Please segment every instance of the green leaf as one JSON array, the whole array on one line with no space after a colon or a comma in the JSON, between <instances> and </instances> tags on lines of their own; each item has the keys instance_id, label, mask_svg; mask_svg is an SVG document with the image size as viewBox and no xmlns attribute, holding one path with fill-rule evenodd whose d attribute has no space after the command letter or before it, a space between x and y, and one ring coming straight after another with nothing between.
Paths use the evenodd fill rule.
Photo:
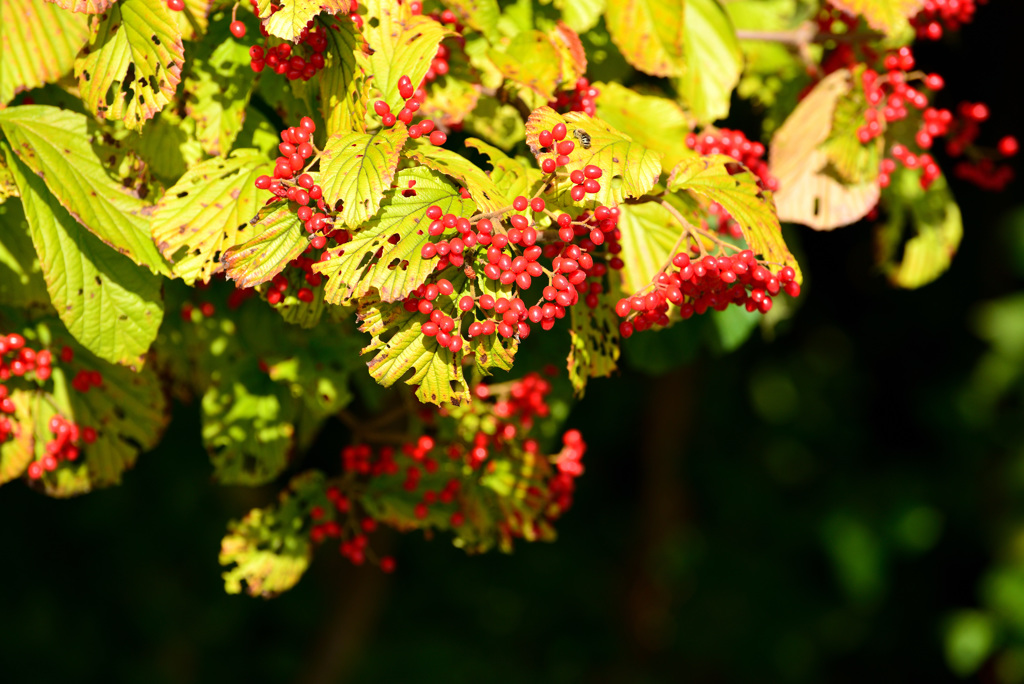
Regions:
<instances>
[{"instance_id":1,"label":"green leaf","mask_svg":"<svg viewBox=\"0 0 1024 684\"><path fill-rule=\"evenodd\" d=\"M701 122L710 122L728 116L732 91L739 81L743 68L743 56L730 20L715 0L687 0L685 12L685 68L678 82L680 95L685 101L691 113Z\"/></svg>"},{"instance_id":2,"label":"green leaf","mask_svg":"<svg viewBox=\"0 0 1024 684\"><path fill-rule=\"evenodd\" d=\"M820 147L830 161L826 171L831 170L838 174L840 181L849 184L876 183L879 170L879 163L884 150L885 139L881 135L865 145L858 139L858 131L864 124L866 111L870 108L863 87L855 87L847 96L840 98L836 104L830 134ZM860 75L865 69L859 68L853 73L854 83L860 83ZM885 123L883 117L879 123L884 127Z\"/></svg>"},{"instance_id":3,"label":"green leaf","mask_svg":"<svg viewBox=\"0 0 1024 684\"><path fill-rule=\"evenodd\" d=\"M538 161L554 156L550 151L543 154L537 138L542 130L549 130L558 123L566 123L568 130L567 139L577 142L569 157L570 163L563 169L570 172L592 164L602 169L601 190L584 201L607 205L620 204L626 197L640 197L652 189L661 174L661 153L649 150L598 117L592 118L582 112L572 112L562 115L545 106L534 110L526 123L527 141L532 153L538 155ZM572 184L567 175L556 184L556 193L566 204L571 203L569 195ZM573 136L576 129L582 129L591 137L590 149L584 149Z\"/></svg>"},{"instance_id":4,"label":"green leaf","mask_svg":"<svg viewBox=\"0 0 1024 684\"><path fill-rule=\"evenodd\" d=\"M511 202L484 171L461 155L446 148L433 145L421 139L409 141L405 151L405 156L429 168L444 174L460 182L469 192L473 200L481 211L489 213L507 209L511 211Z\"/></svg>"},{"instance_id":5,"label":"green leaf","mask_svg":"<svg viewBox=\"0 0 1024 684\"><path fill-rule=\"evenodd\" d=\"M81 14L72 14L42 0L4 0L0 5L0 26L4 27L0 37L0 106L7 104L19 92L32 89L47 83L55 82L72 68L76 55L89 36L88 18Z\"/></svg>"},{"instance_id":6,"label":"green leaf","mask_svg":"<svg viewBox=\"0 0 1024 684\"><path fill-rule=\"evenodd\" d=\"M308 239L296 214L289 209L287 202L280 202L270 212L255 224L256 236L244 243L231 248L221 257L227 277L235 282L236 287L245 288L268 282L306 249Z\"/></svg>"},{"instance_id":7,"label":"green leaf","mask_svg":"<svg viewBox=\"0 0 1024 684\"><path fill-rule=\"evenodd\" d=\"M424 213L429 206L438 205L443 212L469 218L477 209L472 201L462 199L458 189L425 167L402 170L396 177L396 188L388 193L379 216L366 225L351 241L328 251L331 257L314 265L314 271L328 277L325 298L329 303L346 306L376 289L383 302L391 302L404 297L423 283L436 267L438 261L421 257L422 246L431 240L425 229L430 222ZM389 242L393 235L400 236L396 243Z\"/></svg>"},{"instance_id":8,"label":"green leaf","mask_svg":"<svg viewBox=\"0 0 1024 684\"><path fill-rule=\"evenodd\" d=\"M507 151L513 149L517 143L525 139L525 129L522 117L514 106L500 102L494 97L486 95L481 95L473 111L469 113L463 121L463 127L465 131L486 139L495 145Z\"/></svg>"},{"instance_id":9,"label":"green leaf","mask_svg":"<svg viewBox=\"0 0 1024 684\"><path fill-rule=\"evenodd\" d=\"M278 505L252 510L240 521L231 523L228 528L229 532L222 540L219 558L219 564L230 567L223 574L226 593L238 594L244 589L250 596L271 597L289 589L297 583L309 565L312 553L308 524L311 499L322 499L325 486L323 475L317 471L310 471L294 477L287 488L280 494Z\"/></svg>"},{"instance_id":10,"label":"green leaf","mask_svg":"<svg viewBox=\"0 0 1024 684\"><path fill-rule=\"evenodd\" d=\"M389 387L401 380L416 387L416 396L421 402L439 405L451 404L457 405L470 399L469 388L463 376L461 360L463 352L454 354L438 345L434 339L424 336L414 318L419 317L425 319L421 314L407 312L400 303L385 303L372 296L361 301L358 311L360 330L372 336L371 342L362 350L363 354L376 353L368 363L371 376L381 385Z\"/></svg>"},{"instance_id":11,"label":"green leaf","mask_svg":"<svg viewBox=\"0 0 1024 684\"><path fill-rule=\"evenodd\" d=\"M104 242L155 273L167 273L167 267L150 238L148 221L143 215L143 202L108 175L106 166L91 143L90 126L84 115L52 107L32 105L13 107L0 112L0 127L20 159L46 182L50 190L75 219L91 231Z\"/></svg>"},{"instance_id":12,"label":"green leaf","mask_svg":"<svg viewBox=\"0 0 1024 684\"><path fill-rule=\"evenodd\" d=\"M94 21L93 32L88 45L75 62L75 74L78 79L82 102L101 119L120 119L128 129L141 130L145 121L151 118L172 100L181 75L184 58L184 51L181 33L162 0L122 0Z\"/></svg>"},{"instance_id":13,"label":"green leaf","mask_svg":"<svg viewBox=\"0 0 1024 684\"><path fill-rule=\"evenodd\" d=\"M619 205L620 215L617 226L621 233L620 243L623 249L619 255L625 264L621 272L623 291L630 294L637 292L647 286L672 257L672 247L677 244L684 227L680 225L669 211L658 202Z\"/></svg>"},{"instance_id":14,"label":"green leaf","mask_svg":"<svg viewBox=\"0 0 1024 684\"><path fill-rule=\"evenodd\" d=\"M596 102L598 116L646 148L662 154L662 170L667 173L685 158L697 154L685 145L685 137L691 131L686 114L676 101L655 95L644 95L614 82L593 84L600 92Z\"/></svg>"},{"instance_id":15,"label":"green leaf","mask_svg":"<svg viewBox=\"0 0 1024 684\"><path fill-rule=\"evenodd\" d=\"M12 200L0 205L0 301L9 306L26 307L38 305L49 306L50 299L20 201Z\"/></svg>"},{"instance_id":16,"label":"green leaf","mask_svg":"<svg viewBox=\"0 0 1024 684\"><path fill-rule=\"evenodd\" d=\"M466 146L477 150L488 157L492 167L489 175L491 180L505 196L528 196L533 186L540 181L543 175L541 171L516 159L510 158L501 150L485 142L475 138L470 138L465 141Z\"/></svg>"},{"instance_id":17,"label":"green leaf","mask_svg":"<svg viewBox=\"0 0 1024 684\"><path fill-rule=\"evenodd\" d=\"M196 121L196 134L206 154L226 156L242 128L254 84L247 44L236 40L228 33L226 20L219 25L215 35L209 33L191 54L190 69L183 82L185 109L187 115Z\"/></svg>"},{"instance_id":18,"label":"green leaf","mask_svg":"<svg viewBox=\"0 0 1024 684\"><path fill-rule=\"evenodd\" d=\"M481 33L493 42L498 37L497 30L498 23L501 13L497 0L450 0L446 3L446 7L452 10L458 18L460 23Z\"/></svg>"},{"instance_id":19,"label":"green leaf","mask_svg":"<svg viewBox=\"0 0 1024 684\"><path fill-rule=\"evenodd\" d=\"M142 368L147 351L155 338L163 316L160 279L105 246L94 236L80 227L49 192L43 182L5 150L8 160L18 182L33 241L53 305L61 319L75 338L98 356L111 362Z\"/></svg>"},{"instance_id":20,"label":"green leaf","mask_svg":"<svg viewBox=\"0 0 1024 684\"><path fill-rule=\"evenodd\" d=\"M926 0L830 0L831 4L851 14L863 16L870 27L889 36L895 36L909 29L909 19L918 13L924 6Z\"/></svg>"},{"instance_id":21,"label":"green leaf","mask_svg":"<svg viewBox=\"0 0 1024 684\"><path fill-rule=\"evenodd\" d=\"M400 122L389 128L383 128L372 134L355 131L337 134L328 139L319 164L324 200L333 207L339 200L344 203L336 215L336 221L349 228L357 228L377 213L384 194L391 184L400 158L399 154L408 137L407 127Z\"/></svg>"},{"instance_id":22,"label":"green leaf","mask_svg":"<svg viewBox=\"0 0 1024 684\"><path fill-rule=\"evenodd\" d=\"M546 100L553 99L561 78L561 57L558 50L547 35L540 31L530 31L517 34L503 50L493 49L489 51L488 56L505 78L531 90Z\"/></svg>"},{"instance_id":23,"label":"green leaf","mask_svg":"<svg viewBox=\"0 0 1024 684\"><path fill-rule=\"evenodd\" d=\"M64 10L68 10L75 13L98 14L108 9L117 0L46 0L46 2L51 3Z\"/></svg>"},{"instance_id":24,"label":"green leaf","mask_svg":"<svg viewBox=\"0 0 1024 684\"><path fill-rule=\"evenodd\" d=\"M569 377L577 396L583 397L588 379L592 377L608 377L616 370L620 352L619 319L614 310L615 300L610 297L603 297L596 308L591 308L584 303L571 307L571 321L570 334L571 346L567 361Z\"/></svg>"},{"instance_id":25,"label":"green leaf","mask_svg":"<svg viewBox=\"0 0 1024 684\"><path fill-rule=\"evenodd\" d=\"M607 0L554 0L554 4L562 13L562 19L573 30L581 34L588 32L596 26L605 10Z\"/></svg>"},{"instance_id":26,"label":"green leaf","mask_svg":"<svg viewBox=\"0 0 1024 684\"><path fill-rule=\"evenodd\" d=\"M165 258L172 262L172 273L191 286L197 279L207 283L213 275L224 269L223 254L229 249L243 242L253 232L246 230L261 201L261 192L255 188L254 181L259 175L270 171L269 160L257 150L235 150L229 159L215 158L209 159L190 169L174 186L167 190L152 211L152 236Z\"/></svg>"},{"instance_id":27,"label":"green leaf","mask_svg":"<svg viewBox=\"0 0 1024 684\"><path fill-rule=\"evenodd\" d=\"M301 397L305 407L317 420L327 418L335 414L352 401L353 395L349 387L349 379L362 342L358 336L352 334L339 338L322 334L306 335L306 346L295 350L289 357L282 354L277 361L272 354L266 359L269 377L289 390L292 397ZM324 327L317 327L318 332Z\"/></svg>"},{"instance_id":28,"label":"green leaf","mask_svg":"<svg viewBox=\"0 0 1024 684\"><path fill-rule=\"evenodd\" d=\"M177 112L172 108L165 108L147 125L145 133L135 133L127 137L126 141L139 156L146 161L148 170L164 182L165 186L173 185L192 165L199 163L206 156L196 135L196 121ZM272 150L275 155L281 139L274 130ZM250 110L250 118L253 118L254 111Z\"/></svg>"},{"instance_id":29,"label":"green leaf","mask_svg":"<svg viewBox=\"0 0 1024 684\"><path fill-rule=\"evenodd\" d=\"M350 0L278 0L279 9L262 22L268 33L289 42L295 42L310 20L319 14L322 9L332 14L349 14L351 5ZM266 16L262 11L259 16Z\"/></svg>"},{"instance_id":30,"label":"green leaf","mask_svg":"<svg viewBox=\"0 0 1024 684\"><path fill-rule=\"evenodd\" d=\"M842 68L826 77L804 98L774 135L769 148L770 173L779 180L780 189L775 198L780 220L801 223L817 230L829 230L856 222L865 216L878 202L879 188L876 182L844 183L829 168L830 156L822 146L831 135L838 103L849 96L853 89L851 73ZM833 156L837 156L837 151L832 149Z\"/></svg>"},{"instance_id":31,"label":"green leaf","mask_svg":"<svg viewBox=\"0 0 1024 684\"><path fill-rule=\"evenodd\" d=\"M884 196L889 215L888 222L879 226L876 235L876 259L892 284L903 288L914 289L934 281L950 267L963 235L963 225L961 213L943 177L936 179L927 190L921 189L919 173L901 168L893 173L890 186ZM912 236L906 237L907 231L912 231Z\"/></svg>"},{"instance_id":32,"label":"green leaf","mask_svg":"<svg viewBox=\"0 0 1024 684\"><path fill-rule=\"evenodd\" d=\"M408 3L397 4L389 0L368 0L365 4L368 12L362 33L373 53L369 55L357 53L357 58L365 64L365 71L373 76L372 87L380 92L393 111L400 111L404 102L398 90L398 81L404 75L408 75L414 86L422 82L436 53L441 40L452 33L436 21L426 16L412 14Z\"/></svg>"},{"instance_id":33,"label":"green leaf","mask_svg":"<svg viewBox=\"0 0 1024 684\"><path fill-rule=\"evenodd\" d=\"M997 626L992 615L981 611L971 610L963 610L956 613L950 618L945 630L945 656L949 666L959 677L967 677L975 673L989 659L996 647L997 639Z\"/></svg>"},{"instance_id":34,"label":"green leaf","mask_svg":"<svg viewBox=\"0 0 1024 684\"><path fill-rule=\"evenodd\" d=\"M199 40L207 31L209 24L209 16L214 5L219 0L183 0L186 9L179 11L170 11L171 17L175 22L184 40L189 41Z\"/></svg>"},{"instance_id":35,"label":"green leaf","mask_svg":"<svg viewBox=\"0 0 1024 684\"><path fill-rule=\"evenodd\" d=\"M735 160L725 155L696 156L683 162L673 170L668 186L671 191L686 190L719 204L738 222L748 247L769 262L792 267L796 271L796 282L802 282L801 268L784 242L771 192L759 188L757 177L745 169L735 174L730 173L729 167L737 165Z\"/></svg>"},{"instance_id":36,"label":"green leaf","mask_svg":"<svg viewBox=\"0 0 1024 684\"><path fill-rule=\"evenodd\" d=\"M214 466L214 478L222 484L250 486L264 484L276 478L287 466L293 438L295 413L287 388L271 380L253 361L246 364L234 364L215 373L202 399L203 440Z\"/></svg>"},{"instance_id":37,"label":"green leaf","mask_svg":"<svg viewBox=\"0 0 1024 684\"><path fill-rule=\"evenodd\" d=\"M326 33L329 48L324 52L325 66L319 71L320 101L327 136L354 131L364 132L367 101L365 94L365 77L357 65L356 53L365 42L351 20L320 25L320 30Z\"/></svg>"},{"instance_id":38,"label":"green leaf","mask_svg":"<svg viewBox=\"0 0 1024 684\"><path fill-rule=\"evenodd\" d=\"M434 80L426 86L427 98L418 112L425 118L429 118L444 126L452 127L460 124L474 111L481 97L479 75L475 73L461 50L452 50L448 60L449 70L446 75Z\"/></svg>"},{"instance_id":39,"label":"green leaf","mask_svg":"<svg viewBox=\"0 0 1024 684\"><path fill-rule=\"evenodd\" d=\"M632 66L648 74L656 76L681 76L684 70L687 35L685 30L686 8L687 2L683 0L623 0L609 2L605 14L605 22L614 43Z\"/></svg>"}]
</instances>

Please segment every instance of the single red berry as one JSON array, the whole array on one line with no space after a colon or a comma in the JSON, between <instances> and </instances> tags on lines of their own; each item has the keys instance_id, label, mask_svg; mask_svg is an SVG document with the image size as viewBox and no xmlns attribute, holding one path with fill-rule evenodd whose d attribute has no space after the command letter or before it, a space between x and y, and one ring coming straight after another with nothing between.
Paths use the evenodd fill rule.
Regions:
<instances>
[{"instance_id":1,"label":"single red berry","mask_svg":"<svg viewBox=\"0 0 1024 684\"><path fill-rule=\"evenodd\" d=\"M1005 136L998 142L998 149L1000 154L1005 157L1014 157L1019 151L1019 144L1016 138L1012 136Z\"/></svg>"},{"instance_id":2,"label":"single red berry","mask_svg":"<svg viewBox=\"0 0 1024 684\"><path fill-rule=\"evenodd\" d=\"M432 145L438 146L442 145L446 142L447 138L446 134L441 131L434 130L429 136L429 140Z\"/></svg>"},{"instance_id":3,"label":"single red berry","mask_svg":"<svg viewBox=\"0 0 1024 684\"><path fill-rule=\"evenodd\" d=\"M184 0L167 0L167 5L169 10L176 11L180 11L184 10Z\"/></svg>"},{"instance_id":4,"label":"single red berry","mask_svg":"<svg viewBox=\"0 0 1024 684\"><path fill-rule=\"evenodd\" d=\"M545 158L541 164L541 168L544 173L552 173L556 170L557 166L555 160L551 158Z\"/></svg>"},{"instance_id":5,"label":"single red berry","mask_svg":"<svg viewBox=\"0 0 1024 684\"><path fill-rule=\"evenodd\" d=\"M379 563L381 571L385 573L390 574L394 572L396 568L396 562L394 558L389 556L386 556L381 558Z\"/></svg>"},{"instance_id":6,"label":"single red berry","mask_svg":"<svg viewBox=\"0 0 1024 684\"><path fill-rule=\"evenodd\" d=\"M567 126L563 123L557 123L551 130L552 135L554 141L560 141L564 140L567 134Z\"/></svg>"},{"instance_id":7,"label":"single red berry","mask_svg":"<svg viewBox=\"0 0 1024 684\"><path fill-rule=\"evenodd\" d=\"M513 208L517 211L522 211L526 209L528 205L528 201L525 197L520 195L514 198L513 203Z\"/></svg>"},{"instance_id":8,"label":"single red berry","mask_svg":"<svg viewBox=\"0 0 1024 684\"><path fill-rule=\"evenodd\" d=\"M237 20L232 22L229 27L231 33L237 38L242 39L246 34L246 27L244 23Z\"/></svg>"}]
</instances>

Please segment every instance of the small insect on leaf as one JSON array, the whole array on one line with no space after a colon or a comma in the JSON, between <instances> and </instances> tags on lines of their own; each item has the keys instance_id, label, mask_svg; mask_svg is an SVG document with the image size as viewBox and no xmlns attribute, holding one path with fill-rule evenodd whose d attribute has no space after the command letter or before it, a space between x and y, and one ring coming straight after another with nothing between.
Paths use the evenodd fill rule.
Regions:
<instances>
[{"instance_id":1,"label":"small insect on leaf","mask_svg":"<svg viewBox=\"0 0 1024 684\"><path fill-rule=\"evenodd\" d=\"M575 137L578 139L583 149L589 149L591 145L591 137L584 129L578 128L573 131L574 138Z\"/></svg>"}]
</instances>

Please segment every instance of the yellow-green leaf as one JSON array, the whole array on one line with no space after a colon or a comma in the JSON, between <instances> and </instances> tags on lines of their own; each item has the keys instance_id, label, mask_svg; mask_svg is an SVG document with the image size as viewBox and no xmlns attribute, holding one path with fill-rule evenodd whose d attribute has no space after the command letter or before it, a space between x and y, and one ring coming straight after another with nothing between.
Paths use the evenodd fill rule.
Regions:
<instances>
[{"instance_id":1,"label":"yellow-green leaf","mask_svg":"<svg viewBox=\"0 0 1024 684\"><path fill-rule=\"evenodd\" d=\"M75 64L75 74L78 79L81 98L88 108L100 118L120 119L128 129L141 130L144 123L171 101L181 77L184 55L182 36L163 0L122 0L104 14L94 19L93 34Z\"/></svg>"},{"instance_id":2,"label":"yellow-green leaf","mask_svg":"<svg viewBox=\"0 0 1024 684\"><path fill-rule=\"evenodd\" d=\"M336 134L327 141L320 163L321 184L325 201L333 206L340 200L343 204L336 216L338 223L351 228L356 228L377 213L383 195L390 186L398 164L400 152L408 137L408 129L399 121L392 128L383 128L374 133L353 132Z\"/></svg>"},{"instance_id":3,"label":"yellow-green leaf","mask_svg":"<svg viewBox=\"0 0 1024 684\"><path fill-rule=\"evenodd\" d=\"M570 350L567 360L569 377L577 396L583 397L588 379L594 377L609 377L617 368L617 363L620 353L619 319L613 309L615 300L604 296L595 309L584 303L571 307Z\"/></svg>"},{"instance_id":4,"label":"yellow-green leaf","mask_svg":"<svg viewBox=\"0 0 1024 684\"><path fill-rule=\"evenodd\" d=\"M56 81L73 67L75 56L89 37L88 18L81 14L72 14L42 0L4 0L0 5L0 74L0 107L10 102L16 93Z\"/></svg>"},{"instance_id":5,"label":"yellow-green leaf","mask_svg":"<svg viewBox=\"0 0 1024 684\"><path fill-rule=\"evenodd\" d=\"M517 34L503 50L493 49L487 54L505 78L533 91L546 100L551 100L561 82L561 58L559 51L546 34L540 31L530 31Z\"/></svg>"},{"instance_id":6,"label":"yellow-green leaf","mask_svg":"<svg viewBox=\"0 0 1024 684\"><path fill-rule=\"evenodd\" d=\"M687 0L685 12L685 68L678 83L680 95L693 115L703 122L711 122L728 116L732 91L739 81L743 68L743 56L732 25L728 17L715 0Z\"/></svg>"},{"instance_id":7,"label":"yellow-green leaf","mask_svg":"<svg viewBox=\"0 0 1024 684\"><path fill-rule=\"evenodd\" d=\"M598 116L645 147L662 154L662 169L666 173L685 158L697 154L685 145L686 135L691 131L686 114L676 101L655 95L644 95L614 82L593 84L600 92L596 102Z\"/></svg>"},{"instance_id":8,"label":"yellow-green leaf","mask_svg":"<svg viewBox=\"0 0 1024 684\"><path fill-rule=\"evenodd\" d=\"M93 235L81 227L56 200L41 180L11 154L5 150L20 189L33 243L36 249L53 306L69 331L81 344L101 358L111 362L141 368L148 350L155 338L163 317L163 306L160 279L104 245Z\"/></svg>"},{"instance_id":9,"label":"yellow-green leaf","mask_svg":"<svg viewBox=\"0 0 1024 684\"><path fill-rule=\"evenodd\" d=\"M425 228L431 221L425 217L426 208L435 204L445 212L461 217L471 217L476 207L472 201L462 199L458 188L423 167L400 171L395 180L397 187L390 191L382 206L380 214L364 227L351 241L330 250L328 259L315 264L313 270L328 277L324 299L330 303L346 306L375 289L382 301L391 302L404 297L422 284L435 269L437 260L423 259L421 252L423 245L431 240ZM399 238L397 242L390 241L395 234Z\"/></svg>"},{"instance_id":10,"label":"yellow-green leaf","mask_svg":"<svg viewBox=\"0 0 1024 684\"><path fill-rule=\"evenodd\" d=\"M186 114L196 121L196 135L206 154L226 156L243 126L247 108L254 85L253 74L249 65L248 44L237 41L225 31L209 36L190 53L190 69L184 81Z\"/></svg>"},{"instance_id":11,"label":"yellow-green leaf","mask_svg":"<svg viewBox=\"0 0 1024 684\"><path fill-rule=\"evenodd\" d=\"M398 81L404 75L408 75L414 87L420 84L429 69L441 40L452 33L436 21L426 16L412 14L408 3L397 3L392 0L368 0L365 4L368 12L362 32L373 54L366 56L359 52L358 58L366 63L366 72L373 75L372 87L381 93L394 112L399 112L404 101L398 90Z\"/></svg>"},{"instance_id":12,"label":"yellow-green leaf","mask_svg":"<svg viewBox=\"0 0 1024 684\"><path fill-rule=\"evenodd\" d=\"M230 248L222 258L227 277L234 281L237 288L247 288L269 281L308 247L308 238L305 234L301 222L285 201L280 203L254 225L255 237L240 245Z\"/></svg>"},{"instance_id":13,"label":"yellow-green leaf","mask_svg":"<svg viewBox=\"0 0 1024 684\"><path fill-rule=\"evenodd\" d=\"M115 0L45 0L55 5L63 10L69 10L76 13L98 14L104 11L117 1Z\"/></svg>"},{"instance_id":14,"label":"yellow-green leaf","mask_svg":"<svg viewBox=\"0 0 1024 684\"><path fill-rule=\"evenodd\" d=\"M685 32L686 0L615 0L608 3L604 18L612 40L632 66L648 74L656 76L681 76L684 70L687 36Z\"/></svg>"},{"instance_id":15,"label":"yellow-green leaf","mask_svg":"<svg viewBox=\"0 0 1024 684\"><path fill-rule=\"evenodd\" d=\"M757 177L745 169L738 173L732 174L729 169L736 164L736 160L724 155L695 156L683 162L674 169L668 185L670 191L687 190L721 205L739 225L746 243L754 253L762 256L765 261L791 267L795 270L797 283L801 281L801 272L798 263L790 252L783 239L771 192L760 189Z\"/></svg>"},{"instance_id":16,"label":"yellow-green leaf","mask_svg":"<svg viewBox=\"0 0 1024 684\"><path fill-rule=\"evenodd\" d=\"M672 257L671 251L684 229L667 209L656 201L637 204L624 204L620 206L620 216L617 226L621 233L620 243L623 249L620 255L624 264L621 274L623 291L628 294L636 293L647 286Z\"/></svg>"},{"instance_id":17,"label":"yellow-green leaf","mask_svg":"<svg viewBox=\"0 0 1024 684\"><path fill-rule=\"evenodd\" d=\"M235 150L228 159L216 158L209 159L192 168L162 196L152 213L152 236L162 253L172 264L171 272L191 286L196 280L208 282L212 276L225 268L221 258L228 249L243 242L253 234L249 222L257 211L262 197L254 185L256 177L271 170L269 159L255 149Z\"/></svg>"},{"instance_id":18,"label":"yellow-green leaf","mask_svg":"<svg viewBox=\"0 0 1024 684\"><path fill-rule=\"evenodd\" d=\"M33 105L13 107L0 112L0 127L20 159L45 181L50 190L75 219L91 231L104 242L155 273L167 274L168 268L151 240L148 221L143 214L144 203L129 190L110 178L106 165L92 145L93 132L86 117L71 111L48 106Z\"/></svg>"},{"instance_id":19,"label":"yellow-green leaf","mask_svg":"<svg viewBox=\"0 0 1024 684\"><path fill-rule=\"evenodd\" d=\"M361 70L357 67L356 52L361 49L364 40L350 20L321 25L319 30L327 32L328 49L324 52L325 66L319 73L321 111L326 124L326 136L352 131L365 131L365 117L367 102L364 92L365 79Z\"/></svg>"},{"instance_id":20,"label":"yellow-green leaf","mask_svg":"<svg viewBox=\"0 0 1024 684\"><path fill-rule=\"evenodd\" d=\"M473 200L480 209L488 213L510 208L511 202L484 171L461 155L446 148L432 145L421 138L410 141L404 154L409 158L459 181L470 193Z\"/></svg>"},{"instance_id":21,"label":"yellow-green leaf","mask_svg":"<svg viewBox=\"0 0 1024 684\"><path fill-rule=\"evenodd\" d=\"M347 14L350 10L351 4L349 0L278 0L279 9L264 20L263 24L269 34L290 42L295 42L310 20L324 10L333 14L342 13Z\"/></svg>"}]
</instances>

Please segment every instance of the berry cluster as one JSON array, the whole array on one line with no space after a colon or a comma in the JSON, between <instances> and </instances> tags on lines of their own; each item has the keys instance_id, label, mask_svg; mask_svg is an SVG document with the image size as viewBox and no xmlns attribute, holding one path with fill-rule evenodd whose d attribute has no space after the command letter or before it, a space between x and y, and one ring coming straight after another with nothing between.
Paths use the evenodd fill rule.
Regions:
<instances>
[{"instance_id":1,"label":"berry cluster","mask_svg":"<svg viewBox=\"0 0 1024 684\"><path fill-rule=\"evenodd\" d=\"M560 112L581 111L592 117L596 112L596 98L600 93L599 89L592 87L587 77L581 77L575 82L573 91L562 91L557 94L556 99L549 102L549 106Z\"/></svg>"},{"instance_id":2,"label":"berry cluster","mask_svg":"<svg viewBox=\"0 0 1024 684\"><path fill-rule=\"evenodd\" d=\"M94 387L98 388L103 386L103 378L101 372L96 370L90 371L83 369L78 371L71 381L72 388L81 393L87 393L90 389Z\"/></svg>"},{"instance_id":3,"label":"berry cluster","mask_svg":"<svg viewBox=\"0 0 1024 684\"><path fill-rule=\"evenodd\" d=\"M443 131L435 130L435 123L430 120L424 120L412 125L413 117L422 105L426 98L426 92L422 87L414 88L409 75L401 75L398 84L399 94L405 101L398 115L393 114L388 103L382 100L377 100L374 104L374 112L380 117L384 127L393 126L397 121L401 121L409 126L409 137L416 139L426 135L432 145L443 145L447 140L447 136Z\"/></svg>"},{"instance_id":4,"label":"berry cluster","mask_svg":"<svg viewBox=\"0 0 1024 684\"><path fill-rule=\"evenodd\" d=\"M911 19L911 25L915 28L918 38L922 39L939 40L946 30L955 31L972 20L978 4L985 4L986 0L925 0L923 9Z\"/></svg>"},{"instance_id":5,"label":"berry cluster","mask_svg":"<svg viewBox=\"0 0 1024 684\"><path fill-rule=\"evenodd\" d=\"M36 350L26 346L26 342L22 334L12 333L5 336L0 336L0 381L5 381L12 377L26 377L32 374L38 381L45 381L50 378L52 371L52 353L47 350Z\"/></svg>"},{"instance_id":6,"label":"berry cluster","mask_svg":"<svg viewBox=\"0 0 1024 684\"><path fill-rule=\"evenodd\" d=\"M39 480L45 472L53 472L61 462L74 462L80 457L80 447L82 443L89 444L95 442L97 435L95 429L88 427L82 429L75 423L59 415L55 415L50 419L48 427L54 438L45 444L43 457L29 464L27 471L29 479Z\"/></svg>"},{"instance_id":7,"label":"berry cluster","mask_svg":"<svg viewBox=\"0 0 1024 684\"><path fill-rule=\"evenodd\" d=\"M276 73L285 76L290 80L298 80L309 81L325 64L324 54L328 44L325 28L314 28L314 21L310 20L300 33L297 46L287 43L282 43L272 47L265 41L264 45L253 45L250 49L250 66L254 72L259 73L268 67ZM233 21L230 28L233 34L241 39L245 34L245 26L241 22ZM297 53L297 49L302 46L307 46L306 57ZM271 5L271 15L282 8L277 5ZM254 11L258 13L256 0L250 0ZM264 37L269 36L261 24L261 31Z\"/></svg>"},{"instance_id":8,"label":"berry cluster","mask_svg":"<svg viewBox=\"0 0 1024 684\"><path fill-rule=\"evenodd\" d=\"M677 305L680 318L684 320L712 309L723 312L730 304L745 307L748 311L766 313L772 309L774 297L781 291L792 297L800 296L800 285L795 280L795 271L787 266L774 273L757 261L752 251L745 250L730 256L706 256L693 262L687 253L678 253L671 259L671 268L664 269L647 288L631 297L621 299L616 305L616 314L625 319L619 326L623 338L655 326L666 326L669 322L669 304Z\"/></svg>"},{"instance_id":9,"label":"berry cluster","mask_svg":"<svg viewBox=\"0 0 1024 684\"><path fill-rule=\"evenodd\" d=\"M14 401L10 398L8 387L0 383L0 444L8 440L14 433L14 425L7 416L16 413L16 408Z\"/></svg>"},{"instance_id":10,"label":"berry cluster","mask_svg":"<svg viewBox=\"0 0 1024 684\"><path fill-rule=\"evenodd\" d=\"M571 140L566 140L568 129L564 123L559 122L549 130L541 131L538 135L538 144L542 148L537 159L544 173L554 173L557 169L568 165L571 161L568 156L575 148L575 143ZM583 199L582 189L573 196L574 202Z\"/></svg>"},{"instance_id":11,"label":"berry cluster","mask_svg":"<svg viewBox=\"0 0 1024 684\"><path fill-rule=\"evenodd\" d=\"M982 103L962 102L957 109L958 116L951 126L950 136L946 144L946 152L953 157L969 156L965 159L958 162L954 169L954 174L959 178L973 183L985 190L1002 191L1014 179L1014 171L1009 165L996 163L1001 158L1009 158L1015 156L1019 150L1019 142L1012 136L1004 136L998 143L995 150L985 150L977 148L975 144L980 132L980 124L988 119L990 115L988 107Z\"/></svg>"}]
</instances>

